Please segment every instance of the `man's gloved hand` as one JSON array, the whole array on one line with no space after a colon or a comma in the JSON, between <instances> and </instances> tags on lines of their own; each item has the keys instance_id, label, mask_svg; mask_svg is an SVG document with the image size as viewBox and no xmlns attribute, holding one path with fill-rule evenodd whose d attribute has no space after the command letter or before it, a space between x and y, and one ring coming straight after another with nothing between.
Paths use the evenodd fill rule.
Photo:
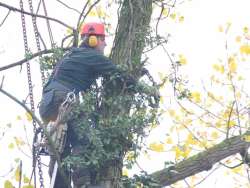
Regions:
<instances>
[{"instance_id":1,"label":"man's gloved hand","mask_svg":"<svg viewBox=\"0 0 250 188\"><path fill-rule=\"evenodd\" d=\"M144 75L149 73L149 71L144 67L142 67L141 70L141 76L145 76Z\"/></svg>"},{"instance_id":2,"label":"man's gloved hand","mask_svg":"<svg viewBox=\"0 0 250 188\"><path fill-rule=\"evenodd\" d=\"M126 85L127 88L132 88L136 86L137 82L132 76L127 74L127 75L124 76L124 81Z\"/></svg>"}]
</instances>

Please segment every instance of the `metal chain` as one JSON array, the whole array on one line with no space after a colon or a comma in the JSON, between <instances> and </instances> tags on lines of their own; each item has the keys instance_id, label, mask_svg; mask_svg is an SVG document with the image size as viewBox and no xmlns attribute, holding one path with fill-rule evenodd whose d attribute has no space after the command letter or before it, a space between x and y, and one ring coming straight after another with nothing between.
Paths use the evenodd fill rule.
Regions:
<instances>
[{"instance_id":1,"label":"metal chain","mask_svg":"<svg viewBox=\"0 0 250 188\"><path fill-rule=\"evenodd\" d=\"M41 159L36 155L36 149L34 143L36 142L37 138L37 134L36 121L32 120L34 135L32 148L33 156L33 160L34 178L34 183L36 188L36 178L35 174L36 162L36 158L41 163ZM27 68L27 74L29 90L29 94L31 110L33 112L35 112L34 102L33 91L31 76L30 65L29 61L26 62ZM24 13L23 14L24 9L23 6L23 2L24 1L20 0L21 15L22 26L23 32L23 38L24 42L25 54L29 53L28 44L26 27ZM44 188L43 181L42 175L42 171L40 174L40 170L39 168L40 183L40 187L43 188ZM39 167L41 167L41 164L40 165L37 166Z\"/></svg>"},{"instance_id":2,"label":"metal chain","mask_svg":"<svg viewBox=\"0 0 250 188\"><path fill-rule=\"evenodd\" d=\"M33 15L32 16L32 22L34 30L35 38L38 51L39 52L41 51L41 47L39 39L39 34L37 25L36 21L36 17ZM40 62L40 68L42 83L44 86L45 82L45 75L43 66ZM32 0L28 0L30 11L33 14L34 14L32 2Z\"/></svg>"},{"instance_id":3,"label":"metal chain","mask_svg":"<svg viewBox=\"0 0 250 188\"><path fill-rule=\"evenodd\" d=\"M41 164L41 156L39 154L39 150L36 149L38 148L35 148L36 152L35 154L37 162L38 171L39 175L40 187L44 187L43 182L43 174ZM39 38L39 34L35 16L32 16L32 22L34 30L35 38L38 51L39 53L41 50L41 48ZM43 65L40 62L40 68L42 83L42 85L45 85L45 77ZM32 0L28 0L30 11L33 15L34 12L33 9ZM37 140L37 138L34 138L35 143ZM37 137L36 131L35 133L35 137Z\"/></svg>"}]
</instances>

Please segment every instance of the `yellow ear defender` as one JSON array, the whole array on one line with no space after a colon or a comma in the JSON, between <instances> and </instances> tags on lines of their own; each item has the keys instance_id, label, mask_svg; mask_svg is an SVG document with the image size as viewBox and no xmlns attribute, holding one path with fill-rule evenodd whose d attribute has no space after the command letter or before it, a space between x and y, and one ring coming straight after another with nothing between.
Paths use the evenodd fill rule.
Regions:
<instances>
[{"instance_id":1,"label":"yellow ear defender","mask_svg":"<svg viewBox=\"0 0 250 188\"><path fill-rule=\"evenodd\" d=\"M93 36L89 36L88 42L90 47L96 47L98 44L98 40L96 36L92 35Z\"/></svg>"}]
</instances>

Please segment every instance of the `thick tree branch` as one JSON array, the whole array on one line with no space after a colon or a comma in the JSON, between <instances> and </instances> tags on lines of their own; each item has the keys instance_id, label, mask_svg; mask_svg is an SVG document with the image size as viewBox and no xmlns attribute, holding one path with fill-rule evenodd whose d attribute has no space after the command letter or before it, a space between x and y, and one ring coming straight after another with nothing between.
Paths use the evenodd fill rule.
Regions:
<instances>
[{"instance_id":1,"label":"thick tree branch","mask_svg":"<svg viewBox=\"0 0 250 188\"><path fill-rule=\"evenodd\" d=\"M74 28L57 19L49 17L44 16L42 15L34 14L29 12L23 11L24 14L37 17L40 18L48 19L56 22L72 30L74 30ZM0 1L0 6L8 9L15 12L16 11L20 13L22 13L22 11L21 10L14 7L8 5L1 2Z\"/></svg>"},{"instance_id":2,"label":"thick tree branch","mask_svg":"<svg viewBox=\"0 0 250 188\"><path fill-rule=\"evenodd\" d=\"M162 186L167 186L172 184L180 180L182 180L188 177L196 174L203 171L207 171L211 169L213 165L222 160L232 155L239 153L244 150L250 146L250 142L245 142L244 137L250 135L250 131L247 131L244 135L232 137L232 138L227 139L211 148L194 156L180 162L175 165L165 169L156 172L151 174L152 177Z\"/></svg>"},{"instance_id":3,"label":"thick tree branch","mask_svg":"<svg viewBox=\"0 0 250 188\"><path fill-rule=\"evenodd\" d=\"M54 51L54 49L48 49L50 50L45 50L32 54L29 58L25 58L17 62L1 67L0 66L0 71L2 71L16 66L21 65L29 60L30 60L41 55L46 54L53 53ZM63 48L64 51L66 51L70 49L71 48Z\"/></svg>"}]
</instances>

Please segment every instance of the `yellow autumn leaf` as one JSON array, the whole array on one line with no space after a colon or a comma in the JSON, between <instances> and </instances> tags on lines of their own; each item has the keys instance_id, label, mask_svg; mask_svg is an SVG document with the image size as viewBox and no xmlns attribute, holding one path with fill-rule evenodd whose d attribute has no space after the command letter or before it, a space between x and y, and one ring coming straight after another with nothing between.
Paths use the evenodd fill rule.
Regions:
<instances>
[{"instance_id":1,"label":"yellow autumn leaf","mask_svg":"<svg viewBox=\"0 0 250 188\"><path fill-rule=\"evenodd\" d=\"M26 185L21 188L34 188L34 185Z\"/></svg>"},{"instance_id":2,"label":"yellow autumn leaf","mask_svg":"<svg viewBox=\"0 0 250 188\"><path fill-rule=\"evenodd\" d=\"M182 153L182 157L187 158L190 154L191 150L190 147L186 146L185 145Z\"/></svg>"},{"instance_id":3,"label":"yellow autumn leaf","mask_svg":"<svg viewBox=\"0 0 250 188\"><path fill-rule=\"evenodd\" d=\"M173 147L173 151L174 149L176 159L179 159L181 157L182 153L182 152L178 146L174 146L176 147Z\"/></svg>"},{"instance_id":4,"label":"yellow autumn leaf","mask_svg":"<svg viewBox=\"0 0 250 188\"><path fill-rule=\"evenodd\" d=\"M228 124L229 129L230 128L233 127L237 125L235 121L230 121Z\"/></svg>"},{"instance_id":5,"label":"yellow autumn leaf","mask_svg":"<svg viewBox=\"0 0 250 188\"><path fill-rule=\"evenodd\" d=\"M237 36L235 39L236 42L239 43L241 42L241 36Z\"/></svg>"},{"instance_id":6,"label":"yellow autumn leaf","mask_svg":"<svg viewBox=\"0 0 250 188\"><path fill-rule=\"evenodd\" d=\"M213 67L214 71L215 69L216 71L221 73L222 75L225 71L225 70L224 66L216 64L214 64Z\"/></svg>"},{"instance_id":7,"label":"yellow autumn leaf","mask_svg":"<svg viewBox=\"0 0 250 188\"><path fill-rule=\"evenodd\" d=\"M246 25L243 29L243 31L245 34L249 32L248 26L247 28Z\"/></svg>"},{"instance_id":8,"label":"yellow autumn leaf","mask_svg":"<svg viewBox=\"0 0 250 188\"><path fill-rule=\"evenodd\" d=\"M238 76L237 80L240 81L244 80L244 79L241 75L239 76Z\"/></svg>"},{"instance_id":9,"label":"yellow autumn leaf","mask_svg":"<svg viewBox=\"0 0 250 188\"><path fill-rule=\"evenodd\" d=\"M91 10L88 15L89 16L95 17L97 15L96 12L97 11Z\"/></svg>"},{"instance_id":10,"label":"yellow autumn leaf","mask_svg":"<svg viewBox=\"0 0 250 188\"><path fill-rule=\"evenodd\" d=\"M32 117L30 113L26 112L25 114L26 118L29 122L32 121Z\"/></svg>"},{"instance_id":11,"label":"yellow autumn leaf","mask_svg":"<svg viewBox=\"0 0 250 188\"><path fill-rule=\"evenodd\" d=\"M240 47L240 53L242 54L249 55L250 53L250 45L246 44L245 44L241 46Z\"/></svg>"},{"instance_id":12,"label":"yellow autumn leaf","mask_svg":"<svg viewBox=\"0 0 250 188\"><path fill-rule=\"evenodd\" d=\"M201 96L199 92L192 92L191 94L191 98L195 101L193 102L200 103L201 101Z\"/></svg>"},{"instance_id":13,"label":"yellow autumn leaf","mask_svg":"<svg viewBox=\"0 0 250 188\"><path fill-rule=\"evenodd\" d=\"M15 176L14 176L16 181L19 182L20 180L20 168L18 166L15 171Z\"/></svg>"},{"instance_id":14,"label":"yellow autumn leaf","mask_svg":"<svg viewBox=\"0 0 250 188\"><path fill-rule=\"evenodd\" d=\"M179 159L181 157L185 158L188 157L191 151L191 149L189 147L185 146L184 146L181 148L177 146L176 146L172 149L174 149L176 159Z\"/></svg>"},{"instance_id":15,"label":"yellow autumn leaf","mask_svg":"<svg viewBox=\"0 0 250 188\"><path fill-rule=\"evenodd\" d=\"M184 16L180 16L179 18L179 22L183 22L184 20Z\"/></svg>"},{"instance_id":16,"label":"yellow autumn leaf","mask_svg":"<svg viewBox=\"0 0 250 188\"><path fill-rule=\"evenodd\" d=\"M174 117L176 114L175 110L171 109L169 109L168 112L171 117Z\"/></svg>"},{"instance_id":17,"label":"yellow autumn leaf","mask_svg":"<svg viewBox=\"0 0 250 188\"><path fill-rule=\"evenodd\" d=\"M69 28L66 30L67 35L68 34L72 34L73 32L73 30Z\"/></svg>"},{"instance_id":18,"label":"yellow autumn leaf","mask_svg":"<svg viewBox=\"0 0 250 188\"><path fill-rule=\"evenodd\" d=\"M21 120L22 119L20 115L19 114L16 118L17 120Z\"/></svg>"},{"instance_id":19,"label":"yellow autumn leaf","mask_svg":"<svg viewBox=\"0 0 250 188\"><path fill-rule=\"evenodd\" d=\"M173 144L173 142L171 138L172 137L168 137L165 142L165 143L169 144Z\"/></svg>"},{"instance_id":20,"label":"yellow autumn leaf","mask_svg":"<svg viewBox=\"0 0 250 188\"><path fill-rule=\"evenodd\" d=\"M29 183L30 181L30 180L25 174L23 177L23 182L25 183Z\"/></svg>"},{"instance_id":21,"label":"yellow autumn leaf","mask_svg":"<svg viewBox=\"0 0 250 188\"><path fill-rule=\"evenodd\" d=\"M14 144L12 143L11 142L8 146L9 149L14 149Z\"/></svg>"},{"instance_id":22,"label":"yellow autumn leaf","mask_svg":"<svg viewBox=\"0 0 250 188\"><path fill-rule=\"evenodd\" d=\"M15 142L17 146L21 146L25 145L25 142L20 138L14 137Z\"/></svg>"},{"instance_id":23,"label":"yellow autumn leaf","mask_svg":"<svg viewBox=\"0 0 250 188\"><path fill-rule=\"evenodd\" d=\"M236 98L239 99L240 99L242 95L241 96L241 92L236 92Z\"/></svg>"},{"instance_id":24,"label":"yellow autumn leaf","mask_svg":"<svg viewBox=\"0 0 250 188\"><path fill-rule=\"evenodd\" d=\"M218 132L214 132L216 131L212 132L211 137L213 138L211 139L217 140L215 139L219 138L219 136Z\"/></svg>"},{"instance_id":25,"label":"yellow autumn leaf","mask_svg":"<svg viewBox=\"0 0 250 188\"><path fill-rule=\"evenodd\" d=\"M122 175L125 176L129 177L128 176L128 171L125 167L122 171Z\"/></svg>"},{"instance_id":26,"label":"yellow autumn leaf","mask_svg":"<svg viewBox=\"0 0 250 188\"><path fill-rule=\"evenodd\" d=\"M223 26L220 25L218 28L219 33L220 32L223 32L224 31Z\"/></svg>"},{"instance_id":27,"label":"yellow autumn leaf","mask_svg":"<svg viewBox=\"0 0 250 188\"><path fill-rule=\"evenodd\" d=\"M242 62L246 62L246 58L244 57L242 57L241 60Z\"/></svg>"},{"instance_id":28,"label":"yellow autumn leaf","mask_svg":"<svg viewBox=\"0 0 250 188\"><path fill-rule=\"evenodd\" d=\"M170 14L170 18L174 20L176 18L176 14L175 13L171 13L173 14Z\"/></svg>"},{"instance_id":29,"label":"yellow autumn leaf","mask_svg":"<svg viewBox=\"0 0 250 188\"><path fill-rule=\"evenodd\" d=\"M202 148L207 148L208 147L208 143L207 140L202 140L200 143L199 141L197 145Z\"/></svg>"},{"instance_id":30,"label":"yellow autumn leaf","mask_svg":"<svg viewBox=\"0 0 250 188\"><path fill-rule=\"evenodd\" d=\"M212 98L215 98L214 94L212 92L208 92L207 95Z\"/></svg>"},{"instance_id":31,"label":"yellow autumn leaf","mask_svg":"<svg viewBox=\"0 0 250 188\"><path fill-rule=\"evenodd\" d=\"M160 102L159 100L160 104L162 104L164 103L164 97L162 96L160 96Z\"/></svg>"},{"instance_id":32,"label":"yellow autumn leaf","mask_svg":"<svg viewBox=\"0 0 250 188\"><path fill-rule=\"evenodd\" d=\"M126 159L129 161L131 161L135 159L135 153L131 151L132 152L128 152L126 156Z\"/></svg>"},{"instance_id":33,"label":"yellow autumn leaf","mask_svg":"<svg viewBox=\"0 0 250 188\"><path fill-rule=\"evenodd\" d=\"M158 75L161 81L162 81L166 78L166 74L165 74L162 72L158 72Z\"/></svg>"},{"instance_id":34,"label":"yellow autumn leaf","mask_svg":"<svg viewBox=\"0 0 250 188\"><path fill-rule=\"evenodd\" d=\"M193 135L191 134L189 134L185 143L188 144L192 145L196 144L197 141L195 140Z\"/></svg>"},{"instance_id":35,"label":"yellow autumn leaf","mask_svg":"<svg viewBox=\"0 0 250 188\"><path fill-rule=\"evenodd\" d=\"M4 188L14 188L14 187L10 181L8 180L7 179L4 183Z\"/></svg>"},{"instance_id":36,"label":"yellow autumn leaf","mask_svg":"<svg viewBox=\"0 0 250 188\"><path fill-rule=\"evenodd\" d=\"M231 73L235 73L237 69L237 64L235 60L235 58L231 57L229 57L228 61L229 69Z\"/></svg>"},{"instance_id":37,"label":"yellow autumn leaf","mask_svg":"<svg viewBox=\"0 0 250 188\"><path fill-rule=\"evenodd\" d=\"M245 135L241 138L246 142L250 142L250 135Z\"/></svg>"},{"instance_id":38,"label":"yellow autumn leaf","mask_svg":"<svg viewBox=\"0 0 250 188\"><path fill-rule=\"evenodd\" d=\"M96 9L97 14L99 17L103 17L103 18L107 17L106 13L104 11L101 6L98 6Z\"/></svg>"},{"instance_id":39,"label":"yellow autumn leaf","mask_svg":"<svg viewBox=\"0 0 250 188\"><path fill-rule=\"evenodd\" d=\"M243 166L241 164L240 166L233 168L232 171L233 172L238 174L242 172L243 168Z\"/></svg>"},{"instance_id":40,"label":"yellow autumn leaf","mask_svg":"<svg viewBox=\"0 0 250 188\"><path fill-rule=\"evenodd\" d=\"M154 142L150 144L149 147L151 150L158 152L163 152L164 150L164 145L160 143L156 143Z\"/></svg>"},{"instance_id":41,"label":"yellow autumn leaf","mask_svg":"<svg viewBox=\"0 0 250 188\"><path fill-rule=\"evenodd\" d=\"M169 14L169 9L164 8L162 12L162 13L164 16L168 16Z\"/></svg>"},{"instance_id":42,"label":"yellow autumn leaf","mask_svg":"<svg viewBox=\"0 0 250 188\"><path fill-rule=\"evenodd\" d=\"M186 65L187 63L187 61L185 57L183 56L185 55L180 54L179 57L179 61L181 65Z\"/></svg>"}]
</instances>

